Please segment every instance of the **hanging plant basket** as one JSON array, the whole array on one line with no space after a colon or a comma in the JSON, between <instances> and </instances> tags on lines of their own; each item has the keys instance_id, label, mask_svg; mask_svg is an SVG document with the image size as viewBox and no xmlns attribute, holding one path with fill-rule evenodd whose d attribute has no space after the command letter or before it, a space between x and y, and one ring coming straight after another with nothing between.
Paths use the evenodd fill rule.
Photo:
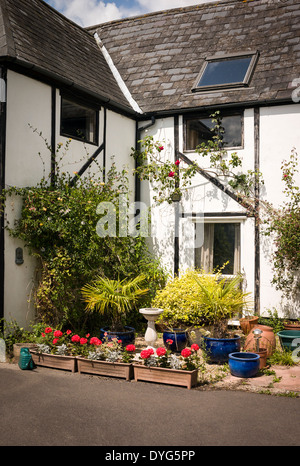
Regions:
<instances>
[{"instance_id":1,"label":"hanging plant basket","mask_svg":"<svg viewBox=\"0 0 300 466\"><path fill-rule=\"evenodd\" d=\"M185 388L190 389L197 384L198 376L198 370L189 371L172 369L159 367L151 367L140 365L133 364L134 374L134 380L136 381L140 380L141 381L153 382L167 384L182 386L187 387Z\"/></svg>"},{"instance_id":2,"label":"hanging plant basket","mask_svg":"<svg viewBox=\"0 0 300 466\"><path fill-rule=\"evenodd\" d=\"M51 354L43 353L38 353L37 351L31 350L30 352L32 356L33 362L38 366L42 366L55 369L60 369L73 372L77 372L77 362L75 356L67 356Z\"/></svg>"},{"instance_id":3,"label":"hanging plant basket","mask_svg":"<svg viewBox=\"0 0 300 466\"><path fill-rule=\"evenodd\" d=\"M91 360L81 357L77 357L78 372L81 373L96 374L94 375L113 377L124 378L128 381L133 378L133 369L132 364L128 363L102 361L98 360Z\"/></svg>"}]
</instances>

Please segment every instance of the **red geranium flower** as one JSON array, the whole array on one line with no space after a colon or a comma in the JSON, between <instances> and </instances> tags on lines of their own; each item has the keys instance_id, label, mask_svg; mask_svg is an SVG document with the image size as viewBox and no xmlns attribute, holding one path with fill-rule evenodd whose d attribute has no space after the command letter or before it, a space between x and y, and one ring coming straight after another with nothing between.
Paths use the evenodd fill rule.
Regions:
<instances>
[{"instance_id":1,"label":"red geranium flower","mask_svg":"<svg viewBox=\"0 0 300 466\"><path fill-rule=\"evenodd\" d=\"M71 330L67 330L66 333L68 335L72 333L72 331Z\"/></svg>"},{"instance_id":2,"label":"red geranium flower","mask_svg":"<svg viewBox=\"0 0 300 466\"><path fill-rule=\"evenodd\" d=\"M59 330L55 330L53 334L55 337L60 337L64 334Z\"/></svg>"},{"instance_id":3,"label":"red geranium flower","mask_svg":"<svg viewBox=\"0 0 300 466\"><path fill-rule=\"evenodd\" d=\"M148 359L153 353L154 355L154 353L153 349L149 348L149 349L142 350L140 354L141 358L144 359Z\"/></svg>"},{"instance_id":4,"label":"red geranium flower","mask_svg":"<svg viewBox=\"0 0 300 466\"><path fill-rule=\"evenodd\" d=\"M188 357L191 356L192 353L190 349L189 348L185 348L181 351L181 355L184 357Z\"/></svg>"},{"instance_id":5,"label":"red geranium flower","mask_svg":"<svg viewBox=\"0 0 300 466\"><path fill-rule=\"evenodd\" d=\"M56 344L59 340L60 339L57 338L53 339L53 344Z\"/></svg>"},{"instance_id":6,"label":"red geranium flower","mask_svg":"<svg viewBox=\"0 0 300 466\"><path fill-rule=\"evenodd\" d=\"M100 346L102 343L102 341L96 337L92 337L90 340L90 344L93 345Z\"/></svg>"},{"instance_id":7,"label":"red geranium flower","mask_svg":"<svg viewBox=\"0 0 300 466\"><path fill-rule=\"evenodd\" d=\"M80 339L79 335L73 335L71 339L72 342L78 343L80 340Z\"/></svg>"},{"instance_id":8,"label":"red geranium flower","mask_svg":"<svg viewBox=\"0 0 300 466\"><path fill-rule=\"evenodd\" d=\"M128 345L127 345L125 349L126 349L126 351L130 352L134 352L136 348L135 349L135 345L131 344L130 344Z\"/></svg>"},{"instance_id":9,"label":"red geranium flower","mask_svg":"<svg viewBox=\"0 0 300 466\"><path fill-rule=\"evenodd\" d=\"M80 338L80 344L82 345L86 344L88 340L85 338Z\"/></svg>"},{"instance_id":10,"label":"red geranium flower","mask_svg":"<svg viewBox=\"0 0 300 466\"><path fill-rule=\"evenodd\" d=\"M164 356L166 353L166 349L164 347L160 347L156 349L156 354L159 356Z\"/></svg>"},{"instance_id":11,"label":"red geranium flower","mask_svg":"<svg viewBox=\"0 0 300 466\"><path fill-rule=\"evenodd\" d=\"M51 333L52 332L52 328L51 327L47 327L46 329L45 327L45 333Z\"/></svg>"},{"instance_id":12,"label":"red geranium flower","mask_svg":"<svg viewBox=\"0 0 300 466\"><path fill-rule=\"evenodd\" d=\"M199 346L196 344L192 344L191 347L191 349L195 351L199 350Z\"/></svg>"},{"instance_id":13,"label":"red geranium flower","mask_svg":"<svg viewBox=\"0 0 300 466\"><path fill-rule=\"evenodd\" d=\"M167 343L170 345L174 344L173 343L173 340L171 339L167 339L166 342Z\"/></svg>"}]
</instances>

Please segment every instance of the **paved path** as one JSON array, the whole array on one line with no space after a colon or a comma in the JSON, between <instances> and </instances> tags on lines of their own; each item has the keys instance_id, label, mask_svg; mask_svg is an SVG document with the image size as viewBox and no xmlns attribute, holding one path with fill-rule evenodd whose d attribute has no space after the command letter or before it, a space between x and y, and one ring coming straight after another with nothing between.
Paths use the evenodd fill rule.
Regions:
<instances>
[{"instance_id":1,"label":"paved path","mask_svg":"<svg viewBox=\"0 0 300 466\"><path fill-rule=\"evenodd\" d=\"M201 446L300 446L300 398L283 397L233 390L188 390L184 388L94 376L66 372L40 367L33 371L22 371L15 365L3 363L0 367L0 446L95 446L114 447L116 453L123 446L127 452L134 451L134 446L148 446L155 451L156 447L166 451L178 447L186 447L190 450L196 450L201 453Z\"/></svg>"}]
</instances>

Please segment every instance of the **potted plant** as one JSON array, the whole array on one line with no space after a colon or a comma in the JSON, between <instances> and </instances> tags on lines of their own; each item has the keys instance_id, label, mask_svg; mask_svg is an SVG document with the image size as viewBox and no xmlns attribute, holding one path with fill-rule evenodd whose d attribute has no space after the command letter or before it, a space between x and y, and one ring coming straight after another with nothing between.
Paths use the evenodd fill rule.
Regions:
<instances>
[{"instance_id":1,"label":"potted plant","mask_svg":"<svg viewBox=\"0 0 300 466\"><path fill-rule=\"evenodd\" d=\"M140 352L138 362L133 364L135 381L141 380L144 381L184 386L190 389L197 384L198 376L198 372L202 365L198 354L199 346L194 344L189 348L184 348L181 352L180 356L174 354L169 350L164 347L160 347L155 350L152 348L148 348Z\"/></svg>"},{"instance_id":2,"label":"potted plant","mask_svg":"<svg viewBox=\"0 0 300 466\"><path fill-rule=\"evenodd\" d=\"M103 342L96 337L93 337L80 348L77 358L78 369L79 373L86 373L98 375L125 378L128 382L133 376L133 369L131 364L135 354L135 345L131 344L127 345L124 347L121 340L113 339L108 339L106 334Z\"/></svg>"},{"instance_id":3,"label":"potted plant","mask_svg":"<svg viewBox=\"0 0 300 466\"><path fill-rule=\"evenodd\" d=\"M300 319L296 320L295 320L288 319L283 321L283 325L285 330L300 330Z\"/></svg>"},{"instance_id":4,"label":"potted plant","mask_svg":"<svg viewBox=\"0 0 300 466\"><path fill-rule=\"evenodd\" d=\"M101 329L101 339L106 332L108 339L117 338L122 340L124 345L129 343L133 343L135 338L134 329L125 325L125 319L127 315L131 310L133 305L137 303L139 299L147 293L148 289L139 287L145 280L145 276L142 274L132 279L116 280L98 276L92 284L86 284L82 289L82 295L86 303L86 310L91 312L95 311L107 316L111 320L111 325Z\"/></svg>"},{"instance_id":5,"label":"potted plant","mask_svg":"<svg viewBox=\"0 0 300 466\"><path fill-rule=\"evenodd\" d=\"M240 351L240 336L236 335L230 335L228 331L228 320L233 317L235 313L242 311L242 309L247 307L251 302L247 299L249 294L242 291L240 287L242 278L239 275L231 279L221 278L220 273L211 276L210 280L201 280L201 277L193 277L198 286L198 295L194 298L202 308L207 321L214 326L210 336L204 336L204 348L207 354L209 362L222 363L228 361L228 354Z\"/></svg>"},{"instance_id":6,"label":"potted plant","mask_svg":"<svg viewBox=\"0 0 300 466\"><path fill-rule=\"evenodd\" d=\"M51 368L67 370L74 372L77 370L76 363L76 358L72 351L71 329L63 333L61 330L56 330L49 326L46 326L41 333L41 335L37 336L35 349L30 350L34 363L38 366L43 366Z\"/></svg>"}]
</instances>

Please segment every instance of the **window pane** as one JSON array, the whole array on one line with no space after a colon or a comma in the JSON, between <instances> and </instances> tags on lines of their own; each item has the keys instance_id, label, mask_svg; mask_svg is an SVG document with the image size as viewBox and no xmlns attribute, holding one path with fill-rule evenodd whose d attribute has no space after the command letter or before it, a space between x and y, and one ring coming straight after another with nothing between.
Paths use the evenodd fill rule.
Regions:
<instances>
[{"instance_id":1,"label":"window pane","mask_svg":"<svg viewBox=\"0 0 300 466\"><path fill-rule=\"evenodd\" d=\"M214 232L213 255L213 269L218 268L224 265L225 262L229 262L223 270L222 274L230 274L230 275L234 273L234 261L235 239L235 224L226 223L222 224L215 223L214 228Z\"/></svg>"},{"instance_id":2,"label":"window pane","mask_svg":"<svg viewBox=\"0 0 300 466\"><path fill-rule=\"evenodd\" d=\"M195 150L198 145L204 142L211 140L214 134L211 128L214 128L214 124L210 118L186 119L186 150ZM223 138L223 147L238 147L242 145L242 118L240 114L236 115L222 117L222 125L225 131L222 136Z\"/></svg>"},{"instance_id":3,"label":"window pane","mask_svg":"<svg viewBox=\"0 0 300 466\"><path fill-rule=\"evenodd\" d=\"M61 126L61 133L65 135L77 138L89 142L96 143L97 141L96 129L97 121L96 110L86 107L80 105L62 98Z\"/></svg>"},{"instance_id":4,"label":"window pane","mask_svg":"<svg viewBox=\"0 0 300 466\"><path fill-rule=\"evenodd\" d=\"M203 74L198 84L198 87L217 85L229 84L234 83L241 83L243 82L250 63L251 61L251 57L246 57L242 58L238 58L216 61L212 61L208 62Z\"/></svg>"},{"instance_id":5,"label":"window pane","mask_svg":"<svg viewBox=\"0 0 300 466\"><path fill-rule=\"evenodd\" d=\"M227 261L228 263L221 272L226 275L232 275L237 273L240 269L240 223L206 223L204 226L204 240L202 248L195 248L195 267L202 269L207 273L211 273L214 269L222 267Z\"/></svg>"}]
</instances>

